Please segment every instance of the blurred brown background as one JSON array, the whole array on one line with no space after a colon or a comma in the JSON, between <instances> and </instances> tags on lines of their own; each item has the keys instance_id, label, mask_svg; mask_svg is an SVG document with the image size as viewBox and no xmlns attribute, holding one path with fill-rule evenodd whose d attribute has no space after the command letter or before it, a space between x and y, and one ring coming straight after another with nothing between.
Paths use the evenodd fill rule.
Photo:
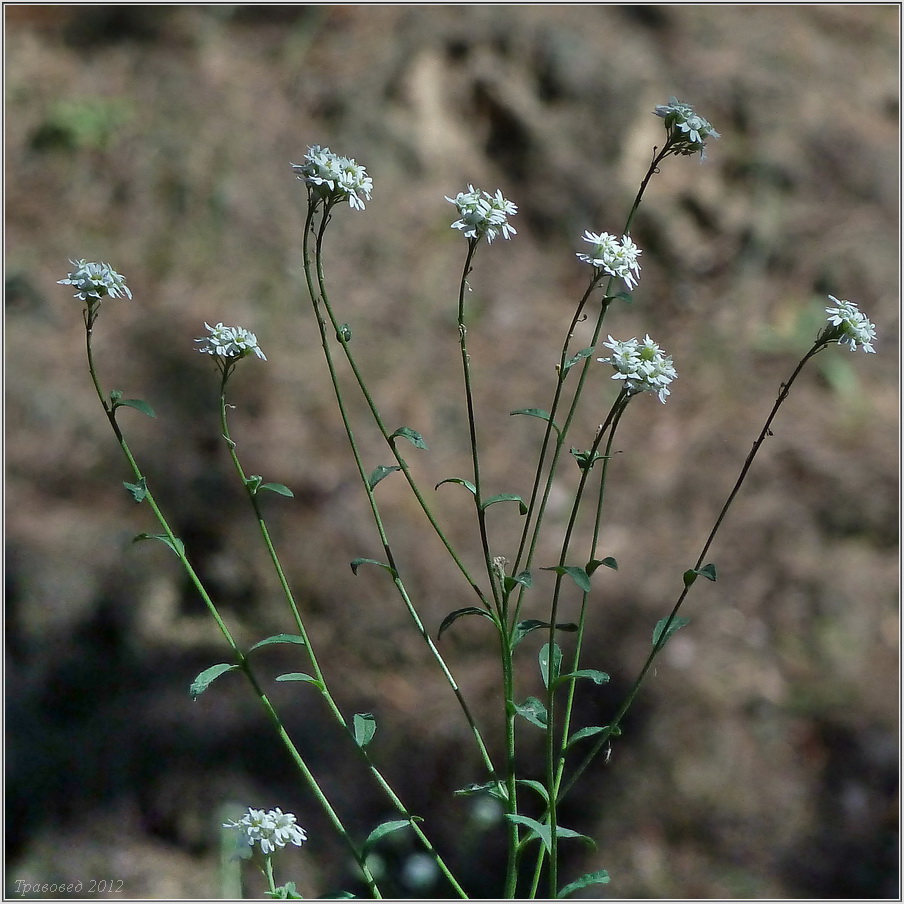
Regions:
<instances>
[{"instance_id":1,"label":"blurred brown background","mask_svg":"<svg viewBox=\"0 0 904 904\"><path fill-rule=\"evenodd\" d=\"M638 398L624 420L612 475L604 550L621 568L597 577L585 664L611 673L612 685L580 697L580 724L605 724L645 657L653 623L668 611L779 388L820 327L827 293L857 301L878 327L877 356L832 349L819 356L796 386L710 555L720 581L695 587L684 612L694 621L672 640L605 766L590 770L560 819L598 839L599 851L566 847L566 878L606 867L614 897L877 897L898 895L898 6L39 7L6 5L6 884L123 878L125 897L220 896L218 824L227 803L295 811L311 842L276 863L309 897L357 887L349 864L242 682L225 677L194 704L186 691L198 671L226 657L216 629L164 546L129 542L155 525L120 486L129 474L93 395L86 368L80 305L62 285L72 257L107 261L127 276L135 300L104 304L95 346L104 385L152 402L157 420L126 412L121 419L162 505L243 644L291 627L218 435L215 372L190 341L220 319L255 331L270 361L243 364L233 382L232 429L247 471L292 486L296 499L268 499L272 530L343 708L377 713L376 758L475 897L499 895L502 829L494 813L451 791L483 777L465 723L381 572L350 573L348 560L381 554L343 439L302 286L300 239L305 193L288 168L315 142L365 163L376 187L366 212L339 211L328 233L328 280L388 423L419 429L432 450L407 456L426 486L468 471L454 307L465 246L444 198L472 183L518 203L517 238L480 249L472 277L472 351L488 487L527 494L541 424L508 411L549 405L560 339L590 271L574 258L583 230L618 232L663 128L651 110L672 95L692 103L722 134L706 160L668 159L650 186L632 232L645 254L634 306L613 308L607 330L623 338L648 332L673 355L680 375L668 404ZM273 684L273 697L343 817L361 838L391 813L308 688ZM405 578L430 627L472 599L397 478L378 488ZM499 745L498 668L487 624L459 621L441 645L493 744ZM445 886L418 872L413 842L402 832L382 844L387 889L396 896L446 896ZM470 563L480 561L459 487L428 493ZM572 440L585 446L613 394L608 378L591 386ZM539 564L553 561L575 468L559 483ZM512 557L517 515L494 510L495 552ZM536 691L536 642L521 644L522 696ZM266 676L303 667L276 647L259 659ZM525 723L521 745L525 772L539 769L538 733ZM363 417L360 433L374 467L386 458ZM542 617L543 580L526 615Z\"/></svg>"}]
</instances>

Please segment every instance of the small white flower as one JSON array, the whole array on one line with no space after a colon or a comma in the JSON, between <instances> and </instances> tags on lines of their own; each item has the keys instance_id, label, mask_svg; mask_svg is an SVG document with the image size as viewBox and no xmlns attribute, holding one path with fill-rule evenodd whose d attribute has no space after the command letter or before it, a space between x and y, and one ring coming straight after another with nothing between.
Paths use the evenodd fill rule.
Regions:
<instances>
[{"instance_id":1,"label":"small white flower","mask_svg":"<svg viewBox=\"0 0 904 904\"><path fill-rule=\"evenodd\" d=\"M100 262L89 262L82 259L77 261L69 260L76 269L65 279L57 281L59 284L75 286L77 290L73 296L83 301L94 298L98 301L108 296L113 298L124 296L131 298L131 292L125 283L125 277L115 271L110 265Z\"/></svg>"},{"instance_id":2,"label":"small white flower","mask_svg":"<svg viewBox=\"0 0 904 904\"><path fill-rule=\"evenodd\" d=\"M593 246L590 253L576 253L579 259L605 271L613 276L623 279L628 289L632 290L638 283L640 271L638 257L642 252L627 235L622 236L621 243L615 236L608 233L597 234L586 230L582 239Z\"/></svg>"},{"instance_id":3,"label":"small white flower","mask_svg":"<svg viewBox=\"0 0 904 904\"><path fill-rule=\"evenodd\" d=\"M614 340L610 334L609 341L603 344L614 352L610 357L596 359L600 362L610 364L617 370L612 379L625 381L625 387L632 394L646 391L655 392L663 404L670 393L668 386L677 376L671 357L663 353L658 345L647 336L640 342L635 338L625 341Z\"/></svg>"},{"instance_id":4,"label":"small white flower","mask_svg":"<svg viewBox=\"0 0 904 904\"><path fill-rule=\"evenodd\" d=\"M347 200L352 209L366 209L361 194L370 202L374 182L367 174L365 168L351 158L338 156L326 148L316 145L309 147L302 164L290 164L298 179L307 183L317 197L327 201Z\"/></svg>"},{"instance_id":5,"label":"small white flower","mask_svg":"<svg viewBox=\"0 0 904 904\"><path fill-rule=\"evenodd\" d=\"M824 309L829 315L828 322L837 328L840 334L838 340L839 344L849 343L851 351L855 351L859 342L862 346L865 353L876 353L871 343L876 340L876 332L875 327L867 317L861 313L857 305L847 300L840 300L829 294L828 298L838 306Z\"/></svg>"},{"instance_id":6,"label":"small white flower","mask_svg":"<svg viewBox=\"0 0 904 904\"><path fill-rule=\"evenodd\" d=\"M668 105L658 105L653 113L663 118L672 144L672 152L683 155L690 155L699 152L701 156L701 163L705 158L705 146L708 138L720 138L721 136L705 118L696 113L691 105L679 101L674 97L670 97Z\"/></svg>"},{"instance_id":7,"label":"small white flower","mask_svg":"<svg viewBox=\"0 0 904 904\"><path fill-rule=\"evenodd\" d=\"M307 839L306 832L296 824L296 817L290 813L283 813L280 808L268 811L251 808L238 821L232 820L223 824L223 828L234 828L240 831L249 845L253 846L255 842L259 843L262 853L267 855L289 843L300 847Z\"/></svg>"},{"instance_id":8,"label":"small white flower","mask_svg":"<svg viewBox=\"0 0 904 904\"><path fill-rule=\"evenodd\" d=\"M267 361L266 357L259 346L255 334L240 327L225 326L222 322L213 327L205 322L205 327L211 332L210 336L195 339L194 341L201 344L199 352L212 355L226 359L236 359L254 354L261 359Z\"/></svg>"},{"instance_id":9,"label":"small white flower","mask_svg":"<svg viewBox=\"0 0 904 904\"><path fill-rule=\"evenodd\" d=\"M469 184L467 192L460 192L454 199L446 196L446 200L457 207L460 218L452 224L452 228L462 230L467 238L478 239L485 236L490 244L500 232L505 240L518 233L508 222L508 217L517 214L517 205L504 198L500 189L493 195L475 189Z\"/></svg>"}]
</instances>

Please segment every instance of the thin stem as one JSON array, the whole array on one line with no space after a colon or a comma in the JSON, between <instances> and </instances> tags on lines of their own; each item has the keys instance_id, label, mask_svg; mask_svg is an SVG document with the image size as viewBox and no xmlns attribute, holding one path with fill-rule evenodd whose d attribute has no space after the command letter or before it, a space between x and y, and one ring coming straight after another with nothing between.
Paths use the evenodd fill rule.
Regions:
<instances>
[{"instance_id":1,"label":"thin stem","mask_svg":"<svg viewBox=\"0 0 904 904\"><path fill-rule=\"evenodd\" d=\"M651 666L669 638L669 630L690 590L691 583L686 583L663 626L657 642L653 647L636 679L614 717L562 789L560 797L565 795L612 737L620 734L620 725L632 705ZM807 362L830 343L822 336L800 361L789 379L781 384L777 398L741 469L740 473L721 510L709 534L693 567L694 572L699 570L732 504L739 492L758 452L766 438L771 435L771 425L781 406L788 397L791 387Z\"/></svg>"},{"instance_id":2,"label":"thin stem","mask_svg":"<svg viewBox=\"0 0 904 904\"><path fill-rule=\"evenodd\" d=\"M93 326L97 314L96 307L86 312L86 349L90 375L101 404L135 477L145 489L144 499L148 502L169 543L212 616L235 657L237 666L245 675L309 788L324 810L336 830L346 842L359 866L373 897L383 897L363 855L356 846L286 730L246 658L237 645L203 584L185 554L183 544L176 537L159 507L116 421L116 407L114 403L108 403L99 382L94 362L92 344Z\"/></svg>"}]
</instances>

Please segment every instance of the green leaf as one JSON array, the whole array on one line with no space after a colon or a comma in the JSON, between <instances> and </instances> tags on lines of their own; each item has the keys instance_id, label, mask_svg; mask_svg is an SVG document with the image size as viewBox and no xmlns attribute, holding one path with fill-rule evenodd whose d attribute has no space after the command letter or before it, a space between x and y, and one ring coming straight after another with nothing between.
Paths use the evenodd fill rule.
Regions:
<instances>
[{"instance_id":1,"label":"green leaf","mask_svg":"<svg viewBox=\"0 0 904 904\"><path fill-rule=\"evenodd\" d=\"M283 484L271 482L267 482L260 485L259 489L273 492L286 497L294 497L294 492Z\"/></svg>"},{"instance_id":2,"label":"green leaf","mask_svg":"<svg viewBox=\"0 0 904 904\"><path fill-rule=\"evenodd\" d=\"M378 841L385 836L391 833L411 826L411 822L405 819L384 822L372 831L365 841L362 847L362 853L366 855L376 843ZM419 821L424 821L419 817L412 817L412 819Z\"/></svg>"},{"instance_id":3,"label":"green leaf","mask_svg":"<svg viewBox=\"0 0 904 904\"><path fill-rule=\"evenodd\" d=\"M374 736L376 729L375 716L371 713L355 713L353 722L355 739L359 746L363 748L371 741Z\"/></svg>"},{"instance_id":4,"label":"green leaf","mask_svg":"<svg viewBox=\"0 0 904 904\"><path fill-rule=\"evenodd\" d=\"M591 885L601 884L608 884L610 880L609 874L604 870L586 874L573 882L570 883L559 891L557 897L562 898L566 897L575 891L582 889Z\"/></svg>"},{"instance_id":5,"label":"green leaf","mask_svg":"<svg viewBox=\"0 0 904 904\"><path fill-rule=\"evenodd\" d=\"M387 476L393 472L401 470L401 467L397 465L391 466L378 466L369 477L367 482L370 489L373 490L376 485Z\"/></svg>"},{"instance_id":6,"label":"green leaf","mask_svg":"<svg viewBox=\"0 0 904 904\"><path fill-rule=\"evenodd\" d=\"M268 637L256 643L250 647L248 652L267 645L282 643L288 643L292 644L305 645L304 637L298 635L282 633Z\"/></svg>"},{"instance_id":7,"label":"green leaf","mask_svg":"<svg viewBox=\"0 0 904 904\"><path fill-rule=\"evenodd\" d=\"M557 680L558 683L573 679L582 678L587 678L593 680L595 684L600 685L606 683L610 680L610 676L603 672L593 669L580 669L560 676Z\"/></svg>"},{"instance_id":8,"label":"green leaf","mask_svg":"<svg viewBox=\"0 0 904 904\"><path fill-rule=\"evenodd\" d=\"M476 496L476 489L475 485L466 479L458 478L446 478L435 485L435 490L444 484L451 483L459 484L463 486Z\"/></svg>"},{"instance_id":9,"label":"green leaf","mask_svg":"<svg viewBox=\"0 0 904 904\"><path fill-rule=\"evenodd\" d=\"M514 648L528 633L541 628L549 628L551 623L534 619L526 619L516 624L512 636L512 647ZM556 623L555 629L570 632L574 632L578 630L578 625L575 623Z\"/></svg>"},{"instance_id":10,"label":"green leaf","mask_svg":"<svg viewBox=\"0 0 904 904\"><path fill-rule=\"evenodd\" d=\"M190 694L195 699L203 693L216 678L227 672L238 668L237 664L221 663L204 670L195 678L190 687Z\"/></svg>"},{"instance_id":11,"label":"green leaf","mask_svg":"<svg viewBox=\"0 0 904 904\"><path fill-rule=\"evenodd\" d=\"M604 732L608 730L609 726L589 726L591 727L586 727L574 733L568 740L566 747L569 747L581 740Z\"/></svg>"},{"instance_id":12,"label":"green leaf","mask_svg":"<svg viewBox=\"0 0 904 904\"><path fill-rule=\"evenodd\" d=\"M310 683L314 685L323 692L324 688L323 682L307 674L298 672L284 674L276 677L276 681L281 682L300 681Z\"/></svg>"},{"instance_id":13,"label":"green leaf","mask_svg":"<svg viewBox=\"0 0 904 904\"><path fill-rule=\"evenodd\" d=\"M303 895L298 893L294 882L289 881L283 886L278 886L272 891L265 891L264 894L275 899L303 899Z\"/></svg>"},{"instance_id":14,"label":"green leaf","mask_svg":"<svg viewBox=\"0 0 904 904\"><path fill-rule=\"evenodd\" d=\"M561 436L561 431L557 424L551 420L551 414L543 409L535 408L526 408L511 411L509 416L518 415L524 415L540 419L549 422L558 436Z\"/></svg>"},{"instance_id":15,"label":"green leaf","mask_svg":"<svg viewBox=\"0 0 904 904\"><path fill-rule=\"evenodd\" d=\"M633 304L633 298L632 294L624 290L605 297L614 300L621 300L628 304Z\"/></svg>"},{"instance_id":16,"label":"green leaf","mask_svg":"<svg viewBox=\"0 0 904 904\"><path fill-rule=\"evenodd\" d=\"M611 557L607 557L601 560L594 559L590 560L585 568L588 575L592 575L598 567L603 566L610 568L617 571L618 569L618 564L615 558Z\"/></svg>"},{"instance_id":17,"label":"green leaf","mask_svg":"<svg viewBox=\"0 0 904 904\"><path fill-rule=\"evenodd\" d=\"M670 622L669 618L660 619L655 626L653 634L653 646L664 646L665 644L677 630L689 623L690 619L678 616L675 616ZM666 632L664 638L663 635L664 631ZM668 629L666 630L666 625L668 625Z\"/></svg>"},{"instance_id":18,"label":"green leaf","mask_svg":"<svg viewBox=\"0 0 904 904\"><path fill-rule=\"evenodd\" d=\"M517 783L531 788L539 794L545 802L549 803L549 794L547 788L541 783L537 781L528 779L516 779Z\"/></svg>"},{"instance_id":19,"label":"green leaf","mask_svg":"<svg viewBox=\"0 0 904 904\"><path fill-rule=\"evenodd\" d=\"M132 541L133 543L152 539L162 542L166 545L175 553L180 557L184 557L184 544L178 537L172 540L165 534L151 534L143 533L135 536Z\"/></svg>"},{"instance_id":20,"label":"green leaf","mask_svg":"<svg viewBox=\"0 0 904 904\"><path fill-rule=\"evenodd\" d=\"M542 729L546 729L548 722L548 714L545 706L540 700L535 697L528 697L523 704L514 704L514 709L516 713L524 718L529 722Z\"/></svg>"},{"instance_id":21,"label":"green leaf","mask_svg":"<svg viewBox=\"0 0 904 904\"><path fill-rule=\"evenodd\" d=\"M569 575L583 592L589 593L591 589L591 583L588 574L584 568L577 566L554 566L542 568L541 570L549 570L561 575Z\"/></svg>"},{"instance_id":22,"label":"green leaf","mask_svg":"<svg viewBox=\"0 0 904 904\"><path fill-rule=\"evenodd\" d=\"M520 495L509 493L503 493L492 496L482 501L481 506L483 510L494 504L505 501L509 501L518 502L521 515L527 514L527 506Z\"/></svg>"},{"instance_id":23,"label":"green leaf","mask_svg":"<svg viewBox=\"0 0 904 904\"><path fill-rule=\"evenodd\" d=\"M607 457L601 453L590 450L581 451L573 446L569 451L575 459L578 466L582 471L586 471L592 468L596 461L601 460Z\"/></svg>"},{"instance_id":24,"label":"green leaf","mask_svg":"<svg viewBox=\"0 0 904 904\"><path fill-rule=\"evenodd\" d=\"M487 793L499 800L505 802L508 798L507 790L501 782L495 781L479 784L473 783L455 791L453 793L460 796L478 793Z\"/></svg>"},{"instance_id":25,"label":"green leaf","mask_svg":"<svg viewBox=\"0 0 904 904\"><path fill-rule=\"evenodd\" d=\"M252 475L245 479L244 484L251 494L255 496L263 481L262 475Z\"/></svg>"},{"instance_id":26,"label":"green leaf","mask_svg":"<svg viewBox=\"0 0 904 904\"><path fill-rule=\"evenodd\" d=\"M594 351L593 347L588 347L579 351L571 358L566 361L563 367L563 372L567 372L569 369L582 360L589 357Z\"/></svg>"},{"instance_id":27,"label":"green leaf","mask_svg":"<svg viewBox=\"0 0 904 904\"><path fill-rule=\"evenodd\" d=\"M148 402L138 399L120 399L114 401L112 406L114 411L120 407L127 407L135 409L143 413L152 418L156 417L154 410Z\"/></svg>"},{"instance_id":28,"label":"green leaf","mask_svg":"<svg viewBox=\"0 0 904 904\"><path fill-rule=\"evenodd\" d=\"M456 610L450 613L445 617L438 630L437 639L439 640L446 629L455 621L462 616L471 615L478 615L483 616L495 622L492 616L487 610L477 607L471 606Z\"/></svg>"},{"instance_id":29,"label":"green leaf","mask_svg":"<svg viewBox=\"0 0 904 904\"><path fill-rule=\"evenodd\" d=\"M547 850L551 852L551 830L549 825L542 824L535 820L519 814L506 813L505 817L513 822L524 825L531 829L536 836L540 838ZM558 838L577 838L587 841L594 849L597 845L590 837L569 829L560 826L556 828Z\"/></svg>"},{"instance_id":30,"label":"green leaf","mask_svg":"<svg viewBox=\"0 0 904 904\"><path fill-rule=\"evenodd\" d=\"M374 559L361 557L363 558L355 558L350 564L351 570L357 575L359 567L363 564L371 564L387 570L394 575L395 573L391 566L387 564Z\"/></svg>"},{"instance_id":31,"label":"green leaf","mask_svg":"<svg viewBox=\"0 0 904 904\"><path fill-rule=\"evenodd\" d=\"M550 646L547 642L541 648L539 652L539 665L544 684L548 689L551 679L554 683L559 675L562 658L562 652L557 644L552 644L552 655L550 658Z\"/></svg>"},{"instance_id":32,"label":"green leaf","mask_svg":"<svg viewBox=\"0 0 904 904\"><path fill-rule=\"evenodd\" d=\"M311 677L303 672L286 672L286 675L276 675L276 681L305 681L309 684L313 684L321 690L323 690L323 682Z\"/></svg>"},{"instance_id":33,"label":"green leaf","mask_svg":"<svg viewBox=\"0 0 904 904\"><path fill-rule=\"evenodd\" d=\"M699 569L690 569L684 572L683 579L685 587L688 588L693 585L699 575L713 582L716 580L716 570L714 564L708 564Z\"/></svg>"},{"instance_id":34,"label":"green leaf","mask_svg":"<svg viewBox=\"0 0 904 904\"><path fill-rule=\"evenodd\" d=\"M402 437L408 440L415 447L422 450L427 451L428 447L421 434L411 428L402 426L389 436L390 441L397 437Z\"/></svg>"},{"instance_id":35,"label":"green leaf","mask_svg":"<svg viewBox=\"0 0 904 904\"><path fill-rule=\"evenodd\" d=\"M146 498L147 494L146 479L142 476L137 484L132 484L123 480L123 485L133 497L133 498L136 503L140 503Z\"/></svg>"}]
</instances>

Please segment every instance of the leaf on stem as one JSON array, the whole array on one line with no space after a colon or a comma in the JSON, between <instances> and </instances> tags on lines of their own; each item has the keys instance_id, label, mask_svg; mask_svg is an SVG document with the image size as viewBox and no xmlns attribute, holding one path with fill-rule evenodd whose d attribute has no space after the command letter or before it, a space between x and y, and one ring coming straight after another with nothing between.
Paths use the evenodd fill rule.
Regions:
<instances>
[{"instance_id":1,"label":"leaf on stem","mask_svg":"<svg viewBox=\"0 0 904 904\"><path fill-rule=\"evenodd\" d=\"M283 484L270 482L260 484L258 489L263 490L267 490L286 497L290 497L294 498L294 492Z\"/></svg>"},{"instance_id":2,"label":"leaf on stem","mask_svg":"<svg viewBox=\"0 0 904 904\"><path fill-rule=\"evenodd\" d=\"M385 569L395 576L395 572L393 568L387 564L371 558L360 557L353 560L350 564L351 569L356 576L359 568L362 564L370 564Z\"/></svg>"},{"instance_id":3,"label":"leaf on stem","mask_svg":"<svg viewBox=\"0 0 904 904\"><path fill-rule=\"evenodd\" d=\"M123 481L123 485L132 496L136 503L140 503L145 499L147 495L146 479L143 475L139 480L137 484L133 484L125 481Z\"/></svg>"},{"instance_id":4,"label":"leaf on stem","mask_svg":"<svg viewBox=\"0 0 904 904\"><path fill-rule=\"evenodd\" d=\"M408 440L412 445L421 450L428 451L428 447L420 433L408 427L404 426L399 428L393 433L389 437L390 442L397 437L402 437Z\"/></svg>"},{"instance_id":5,"label":"leaf on stem","mask_svg":"<svg viewBox=\"0 0 904 904\"><path fill-rule=\"evenodd\" d=\"M555 682L559 675L562 658L562 652L557 644L552 644L552 655L550 655L550 645L547 643L540 648L538 659L541 674L545 687L549 687L550 681Z\"/></svg>"},{"instance_id":6,"label":"leaf on stem","mask_svg":"<svg viewBox=\"0 0 904 904\"><path fill-rule=\"evenodd\" d=\"M463 486L476 496L477 491L475 485L471 482L465 479L459 478L447 478L437 483L434 489L436 490L445 483L452 483L459 484Z\"/></svg>"},{"instance_id":7,"label":"leaf on stem","mask_svg":"<svg viewBox=\"0 0 904 904\"><path fill-rule=\"evenodd\" d=\"M563 373L568 371L576 364L582 360L588 358L594 351L593 347L588 347L583 349L582 349L564 363L562 369Z\"/></svg>"},{"instance_id":8,"label":"leaf on stem","mask_svg":"<svg viewBox=\"0 0 904 904\"><path fill-rule=\"evenodd\" d=\"M530 571L525 570L514 576L510 576L506 575L503 581L503 589L509 594L517 585L521 585L527 589L531 589L532 585L532 577Z\"/></svg>"},{"instance_id":9,"label":"leaf on stem","mask_svg":"<svg viewBox=\"0 0 904 904\"><path fill-rule=\"evenodd\" d=\"M319 680L307 674L298 672L293 672L277 676L275 680L279 682L300 681L313 684L321 691L325 690L323 683Z\"/></svg>"},{"instance_id":10,"label":"leaf on stem","mask_svg":"<svg viewBox=\"0 0 904 904\"><path fill-rule=\"evenodd\" d=\"M516 624L512 634L512 648L514 648L526 635L535 630L542 628L548 629L551 623L534 619L526 619ZM555 628L562 631L573 632L578 631L578 625L575 623L556 623Z\"/></svg>"},{"instance_id":11,"label":"leaf on stem","mask_svg":"<svg viewBox=\"0 0 904 904\"><path fill-rule=\"evenodd\" d=\"M618 563L614 557L607 557L601 560L593 559L589 561L585 569L588 575L592 575L598 567L603 566L610 568L617 571L618 569Z\"/></svg>"},{"instance_id":12,"label":"leaf on stem","mask_svg":"<svg viewBox=\"0 0 904 904\"><path fill-rule=\"evenodd\" d=\"M305 645L304 637L298 635L282 633L268 637L256 643L250 647L248 652L267 645L282 643L288 643L292 644Z\"/></svg>"},{"instance_id":13,"label":"leaf on stem","mask_svg":"<svg viewBox=\"0 0 904 904\"><path fill-rule=\"evenodd\" d=\"M523 704L513 704L515 713L521 716L531 723L542 729L546 730L548 723L548 714L545 706L540 700L535 697L528 697Z\"/></svg>"},{"instance_id":14,"label":"leaf on stem","mask_svg":"<svg viewBox=\"0 0 904 904\"><path fill-rule=\"evenodd\" d=\"M589 576L587 572L584 568L577 566L554 566L552 567L545 567L540 570L549 570L561 575L569 575L583 592L589 593L591 589L591 584Z\"/></svg>"},{"instance_id":15,"label":"leaf on stem","mask_svg":"<svg viewBox=\"0 0 904 904\"><path fill-rule=\"evenodd\" d=\"M401 469L401 467L397 465L390 466L378 466L367 479L368 487L372 490L382 480L390 474Z\"/></svg>"},{"instance_id":16,"label":"leaf on stem","mask_svg":"<svg viewBox=\"0 0 904 904\"><path fill-rule=\"evenodd\" d=\"M353 720L354 732L354 736L357 744L363 748L371 741L374 736L376 729L375 716L371 713L356 713Z\"/></svg>"},{"instance_id":17,"label":"leaf on stem","mask_svg":"<svg viewBox=\"0 0 904 904\"><path fill-rule=\"evenodd\" d=\"M152 534L142 533L135 536L132 541L133 543L151 539L161 541L170 548L177 556L184 557L184 543L178 538L171 539L167 534Z\"/></svg>"},{"instance_id":18,"label":"leaf on stem","mask_svg":"<svg viewBox=\"0 0 904 904\"><path fill-rule=\"evenodd\" d=\"M503 493L492 496L482 501L480 509L485 510L491 505L505 501L512 501L518 503L520 512L524 516L527 512L527 506L520 495L509 493Z\"/></svg>"},{"instance_id":19,"label":"leaf on stem","mask_svg":"<svg viewBox=\"0 0 904 904\"><path fill-rule=\"evenodd\" d=\"M450 613L445 617L438 630L437 639L439 640L446 629L455 621L462 616L471 615L478 615L483 616L495 622L492 615L486 610L478 607L471 606L456 610Z\"/></svg>"},{"instance_id":20,"label":"leaf on stem","mask_svg":"<svg viewBox=\"0 0 904 904\"><path fill-rule=\"evenodd\" d=\"M264 894L273 899L303 899L303 895L299 894L295 882L289 881L283 886L278 886L272 891L265 891Z\"/></svg>"},{"instance_id":21,"label":"leaf on stem","mask_svg":"<svg viewBox=\"0 0 904 904\"><path fill-rule=\"evenodd\" d=\"M609 726L590 726L579 730L570 737L566 745L566 748L570 747L577 742L586 738L591 737L609 730Z\"/></svg>"},{"instance_id":22,"label":"leaf on stem","mask_svg":"<svg viewBox=\"0 0 904 904\"><path fill-rule=\"evenodd\" d=\"M540 419L549 422L555 431L557 436L561 437L561 430L557 424L551 419L550 413L542 409L536 408L526 408L514 410L510 412L510 416L519 415L523 415Z\"/></svg>"},{"instance_id":23,"label":"leaf on stem","mask_svg":"<svg viewBox=\"0 0 904 904\"><path fill-rule=\"evenodd\" d=\"M535 820L520 814L506 813L505 817L513 822L524 825L531 829L533 834L542 841L548 852L551 852L551 827L547 824L543 824ZM557 826L557 838L577 838L586 841L591 847L596 848L596 844L590 837L570 829Z\"/></svg>"},{"instance_id":24,"label":"leaf on stem","mask_svg":"<svg viewBox=\"0 0 904 904\"><path fill-rule=\"evenodd\" d=\"M120 407L128 407L139 411L152 418L156 417L154 410L148 402L140 399L121 399L121 395L114 398L115 392L111 392L112 410L114 411Z\"/></svg>"},{"instance_id":25,"label":"leaf on stem","mask_svg":"<svg viewBox=\"0 0 904 904\"><path fill-rule=\"evenodd\" d=\"M543 784L538 781L529 779L517 779L516 783L530 788L536 791L547 804L549 801L549 794L547 789Z\"/></svg>"},{"instance_id":26,"label":"leaf on stem","mask_svg":"<svg viewBox=\"0 0 904 904\"><path fill-rule=\"evenodd\" d=\"M653 647L664 646L675 632L690 622L689 618L678 616L674 616L671 620L668 618L663 618L658 621L654 629L653 636ZM665 636L662 635L665 631Z\"/></svg>"},{"instance_id":27,"label":"leaf on stem","mask_svg":"<svg viewBox=\"0 0 904 904\"><path fill-rule=\"evenodd\" d=\"M557 683L562 683L568 680L580 678L586 678L592 680L595 684L600 685L606 683L610 680L610 676L606 673L593 669L581 669L561 675L557 679Z\"/></svg>"},{"instance_id":28,"label":"leaf on stem","mask_svg":"<svg viewBox=\"0 0 904 904\"><path fill-rule=\"evenodd\" d=\"M686 588L691 587L699 575L711 581L716 582L716 570L714 565L710 563L699 569L690 569L683 573L683 581Z\"/></svg>"},{"instance_id":29,"label":"leaf on stem","mask_svg":"<svg viewBox=\"0 0 904 904\"><path fill-rule=\"evenodd\" d=\"M501 782L497 781L491 781L482 784L472 783L460 789L455 790L453 793L460 796L485 792L499 800L504 802L508 800L507 790Z\"/></svg>"},{"instance_id":30,"label":"leaf on stem","mask_svg":"<svg viewBox=\"0 0 904 904\"><path fill-rule=\"evenodd\" d=\"M195 678L190 687L190 694L195 700L205 691L213 681L221 675L227 672L238 668L237 664L221 663L204 670Z\"/></svg>"},{"instance_id":31,"label":"leaf on stem","mask_svg":"<svg viewBox=\"0 0 904 904\"><path fill-rule=\"evenodd\" d=\"M559 891L557 897L562 898L566 897L575 891L582 889L591 885L602 884L608 884L610 880L609 874L604 870L586 874L573 882L570 883Z\"/></svg>"},{"instance_id":32,"label":"leaf on stem","mask_svg":"<svg viewBox=\"0 0 904 904\"><path fill-rule=\"evenodd\" d=\"M391 833L407 827L411 827L411 821L407 819L402 819L384 822L373 830L362 845L362 854L366 855L379 840L385 836ZM411 820L424 821L419 817L413 816Z\"/></svg>"},{"instance_id":33,"label":"leaf on stem","mask_svg":"<svg viewBox=\"0 0 904 904\"><path fill-rule=\"evenodd\" d=\"M606 456L598 452L592 452L591 450L581 451L573 446L569 451L575 459L578 466L583 472L592 468L596 461L606 458Z\"/></svg>"}]
</instances>

